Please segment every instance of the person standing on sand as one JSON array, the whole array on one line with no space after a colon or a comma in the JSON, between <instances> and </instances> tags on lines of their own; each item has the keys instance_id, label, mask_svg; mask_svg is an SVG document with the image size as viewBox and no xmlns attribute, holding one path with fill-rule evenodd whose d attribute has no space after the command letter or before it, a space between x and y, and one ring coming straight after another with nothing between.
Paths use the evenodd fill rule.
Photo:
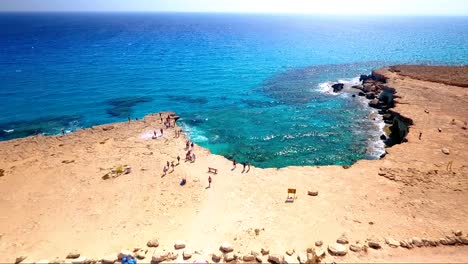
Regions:
<instances>
[{"instance_id":1,"label":"person standing on sand","mask_svg":"<svg viewBox=\"0 0 468 264\"><path fill-rule=\"evenodd\" d=\"M236 169L236 165L237 163L235 159L233 161L233 166L232 170L235 170Z\"/></svg>"},{"instance_id":2,"label":"person standing on sand","mask_svg":"<svg viewBox=\"0 0 468 264\"><path fill-rule=\"evenodd\" d=\"M63 129L61 129L62 136L65 135L65 130Z\"/></svg>"},{"instance_id":3,"label":"person standing on sand","mask_svg":"<svg viewBox=\"0 0 468 264\"><path fill-rule=\"evenodd\" d=\"M177 165L181 164L180 163L180 156L177 156Z\"/></svg>"},{"instance_id":4,"label":"person standing on sand","mask_svg":"<svg viewBox=\"0 0 468 264\"><path fill-rule=\"evenodd\" d=\"M161 135L162 137L163 135L163 129L162 128L160 129Z\"/></svg>"},{"instance_id":5,"label":"person standing on sand","mask_svg":"<svg viewBox=\"0 0 468 264\"><path fill-rule=\"evenodd\" d=\"M174 171L175 168L174 161L171 162L172 171Z\"/></svg>"},{"instance_id":6,"label":"person standing on sand","mask_svg":"<svg viewBox=\"0 0 468 264\"><path fill-rule=\"evenodd\" d=\"M167 163L167 168L171 167L170 166L170 162L168 160L167 162L166 165Z\"/></svg>"},{"instance_id":7,"label":"person standing on sand","mask_svg":"<svg viewBox=\"0 0 468 264\"><path fill-rule=\"evenodd\" d=\"M193 150L194 147L194 143L192 141L191 143L191 147Z\"/></svg>"},{"instance_id":8,"label":"person standing on sand","mask_svg":"<svg viewBox=\"0 0 468 264\"><path fill-rule=\"evenodd\" d=\"M250 160L247 165L248 165L247 173L248 171L249 173L251 166Z\"/></svg>"},{"instance_id":9,"label":"person standing on sand","mask_svg":"<svg viewBox=\"0 0 468 264\"><path fill-rule=\"evenodd\" d=\"M210 175L208 178L208 184L209 182L208 188L212 187L211 186L212 179Z\"/></svg>"},{"instance_id":10,"label":"person standing on sand","mask_svg":"<svg viewBox=\"0 0 468 264\"><path fill-rule=\"evenodd\" d=\"M165 176L167 171L166 168L166 166L164 166L163 171L163 176Z\"/></svg>"},{"instance_id":11,"label":"person standing on sand","mask_svg":"<svg viewBox=\"0 0 468 264\"><path fill-rule=\"evenodd\" d=\"M244 173L246 168L246 162L244 162L242 163L243 167L242 173Z\"/></svg>"},{"instance_id":12,"label":"person standing on sand","mask_svg":"<svg viewBox=\"0 0 468 264\"><path fill-rule=\"evenodd\" d=\"M131 122L131 118L129 114L128 116L128 122L130 123Z\"/></svg>"}]
</instances>

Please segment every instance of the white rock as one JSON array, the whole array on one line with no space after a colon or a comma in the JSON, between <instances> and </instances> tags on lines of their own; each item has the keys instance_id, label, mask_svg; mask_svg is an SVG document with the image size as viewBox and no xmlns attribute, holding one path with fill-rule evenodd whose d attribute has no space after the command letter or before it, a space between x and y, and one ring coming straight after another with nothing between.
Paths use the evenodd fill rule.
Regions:
<instances>
[{"instance_id":1,"label":"white rock","mask_svg":"<svg viewBox=\"0 0 468 264\"><path fill-rule=\"evenodd\" d=\"M233 248L231 244L227 242L225 242L220 246L220 250L225 253L228 253L233 251Z\"/></svg>"},{"instance_id":2,"label":"white rock","mask_svg":"<svg viewBox=\"0 0 468 264\"><path fill-rule=\"evenodd\" d=\"M458 230L454 232L455 236L462 236L462 231L460 230Z\"/></svg>"},{"instance_id":3,"label":"white rock","mask_svg":"<svg viewBox=\"0 0 468 264\"><path fill-rule=\"evenodd\" d=\"M385 238L386 245L387 243L390 247L395 248L399 247L400 243L400 242L392 238Z\"/></svg>"},{"instance_id":4,"label":"white rock","mask_svg":"<svg viewBox=\"0 0 468 264\"><path fill-rule=\"evenodd\" d=\"M269 253L269 249L263 248L261 248L261 254L264 255L268 255Z\"/></svg>"},{"instance_id":5,"label":"white rock","mask_svg":"<svg viewBox=\"0 0 468 264\"><path fill-rule=\"evenodd\" d=\"M84 256L81 256L77 258L72 260L71 263L74 264L84 264L89 263L88 259Z\"/></svg>"},{"instance_id":6,"label":"white rock","mask_svg":"<svg viewBox=\"0 0 468 264\"><path fill-rule=\"evenodd\" d=\"M286 255L285 257L284 255L283 263L286 264L290 264L297 263L297 257L293 257L293 256Z\"/></svg>"},{"instance_id":7,"label":"white rock","mask_svg":"<svg viewBox=\"0 0 468 264\"><path fill-rule=\"evenodd\" d=\"M411 239L413 244L414 245L418 247L422 247L424 245L421 239L417 237L414 237Z\"/></svg>"},{"instance_id":8,"label":"white rock","mask_svg":"<svg viewBox=\"0 0 468 264\"><path fill-rule=\"evenodd\" d=\"M321 257L319 258L325 257L326 253L326 251L322 248L318 249L315 251L316 256Z\"/></svg>"},{"instance_id":9,"label":"white rock","mask_svg":"<svg viewBox=\"0 0 468 264\"><path fill-rule=\"evenodd\" d=\"M176 260L178 256L178 253L169 252L167 258L169 260Z\"/></svg>"},{"instance_id":10,"label":"white rock","mask_svg":"<svg viewBox=\"0 0 468 264\"><path fill-rule=\"evenodd\" d=\"M233 253L231 252L232 253L228 253L224 255L224 261L227 262L233 261L235 258Z\"/></svg>"},{"instance_id":11,"label":"white rock","mask_svg":"<svg viewBox=\"0 0 468 264\"><path fill-rule=\"evenodd\" d=\"M294 249L290 249L286 251L286 253L288 256L292 256L295 252L295 250Z\"/></svg>"},{"instance_id":12,"label":"white rock","mask_svg":"<svg viewBox=\"0 0 468 264\"><path fill-rule=\"evenodd\" d=\"M152 262L159 263L164 261L168 259L169 255L169 252L162 250L155 250L152 256Z\"/></svg>"},{"instance_id":13,"label":"white rock","mask_svg":"<svg viewBox=\"0 0 468 264\"><path fill-rule=\"evenodd\" d=\"M186 259L190 259L192 256L192 251L187 249L185 250L184 250L183 254L183 258Z\"/></svg>"},{"instance_id":14,"label":"white rock","mask_svg":"<svg viewBox=\"0 0 468 264\"><path fill-rule=\"evenodd\" d=\"M261 263L268 262L266 261L265 261L261 255L257 255L255 258L257 262Z\"/></svg>"},{"instance_id":15,"label":"white rock","mask_svg":"<svg viewBox=\"0 0 468 264\"><path fill-rule=\"evenodd\" d=\"M175 242L174 247L176 249L181 249L185 248L185 242L183 240L179 240Z\"/></svg>"},{"instance_id":16,"label":"white rock","mask_svg":"<svg viewBox=\"0 0 468 264\"><path fill-rule=\"evenodd\" d=\"M319 247L323 245L323 242L320 240L315 242L315 246Z\"/></svg>"},{"instance_id":17,"label":"white rock","mask_svg":"<svg viewBox=\"0 0 468 264\"><path fill-rule=\"evenodd\" d=\"M298 256L298 260L300 264L305 264L307 261L307 254L303 253L299 253Z\"/></svg>"},{"instance_id":18,"label":"white rock","mask_svg":"<svg viewBox=\"0 0 468 264\"><path fill-rule=\"evenodd\" d=\"M465 245L468 245L468 237L460 237L461 242Z\"/></svg>"},{"instance_id":19,"label":"white rock","mask_svg":"<svg viewBox=\"0 0 468 264\"><path fill-rule=\"evenodd\" d=\"M330 245L329 244L328 249L332 255L338 256L342 256L346 255L348 251L346 246L342 244L336 243L334 243Z\"/></svg>"},{"instance_id":20,"label":"white rock","mask_svg":"<svg viewBox=\"0 0 468 264\"><path fill-rule=\"evenodd\" d=\"M442 152L447 155L451 154L450 153L450 150L447 148L442 148Z\"/></svg>"},{"instance_id":21,"label":"white rock","mask_svg":"<svg viewBox=\"0 0 468 264\"><path fill-rule=\"evenodd\" d=\"M358 252L362 251L362 246L353 244L351 245L350 245L349 249L354 252Z\"/></svg>"}]
</instances>

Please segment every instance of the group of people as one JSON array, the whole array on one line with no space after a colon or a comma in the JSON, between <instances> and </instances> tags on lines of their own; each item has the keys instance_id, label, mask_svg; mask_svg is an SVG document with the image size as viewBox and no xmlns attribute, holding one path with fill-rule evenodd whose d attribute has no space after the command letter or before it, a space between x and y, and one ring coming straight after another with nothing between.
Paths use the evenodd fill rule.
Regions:
<instances>
[{"instance_id":1,"label":"group of people","mask_svg":"<svg viewBox=\"0 0 468 264\"><path fill-rule=\"evenodd\" d=\"M194 143L188 140L186 140L186 146L185 150L187 150L186 154L186 158L185 161L195 162L196 158L194 151Z\"/></svg>"},{"instance_id":2,"label":"group of people","mask_svg":"<svg viewBox=\"0 0 468 264\"><path fill-rule=\"evenodd\" d=\"M182 129L176 129L175 132L175 138L179 138L182 132Z\"/></svg>"},{"instance_id":3,"label":"group of people","mask_svg":"<svg viewBox=\"0 0 468 264\"><path fill-rule=\"evenodd\" d=\"M248 173L250 170L251 165L250 161L248 162L244 162L242 163L243 169L241 173ZM234 171L236 168L237 166L237 162L234 158L233 163L233 168L230 170Z\"/></svg>"},{"instance_id":4,"label":"group of people","mask_svg":"<svg viewBox=\"0 0 468 264\"><path fill-rule=\"evenodd\" d=\"M172 170L169 172L173 172L175 170L175 166L179 165L180 161L180 157L178 155L177 157L177 164L174 164L174 161L170 161L172 162L167 161L165 166L163 168L163 175L161 176L165 176L170 169Z\"/></svg>"},{"instance_id":5,"label":"group of people","mask_svg":"<svg viewBox=\"0 0 468 264\"><path fill-rule=\"evenodd\" d=\"M166 128L167 129L173 127L175 127L175 120L171 119L171 116L169 115L166 116L165 121L163 118L161 113L159 113L160 117L161 123L163 123Z\"/></svg>"}]
</instances>

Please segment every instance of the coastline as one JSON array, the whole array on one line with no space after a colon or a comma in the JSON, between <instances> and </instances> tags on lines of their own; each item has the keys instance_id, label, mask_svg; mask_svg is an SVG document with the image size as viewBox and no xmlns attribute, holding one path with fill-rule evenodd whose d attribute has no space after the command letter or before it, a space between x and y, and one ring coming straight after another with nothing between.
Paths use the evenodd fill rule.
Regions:
<instances>
[{"instance_id":1,"label":"coastline","mask_svg":"<svg viewBox=\"0 0 468 264\"><path fill-rule=\"evenodd\" d=\"M62 136L32 137L1 142L0 169L4 169L0 187L2 206L12 216L2 219L0 249L4 262L12 262L20 255L26 255L30 261L65 257L68 252L77 249L84 255L98 260L107 254L135 247L145 248L146 242L156 236L161 244L160 248L178 253L180 259L182 252L171 249L175 241L183 239L192 250L200 251L199 258L210 258L224 240L230 242L235 250L245 255L263 248L287 258L284 251L295 249L295 257L309 247L327 252L324 261L368 262L373 261L395 261L416 255L419 261L430 260L434 253L447 257L447 261L467 261L467 246L442 246L440 240L446 236L454 237L451 232L462 230L464 238L468 232L466 194L468 190L466 156L467 134L463 119L468 112L467 105L468 92L463 88L413 79L384 68L372 73L387 78L386 85L396 89L395 106L387 110L393 115L411 119L412 125L404 143L387 148L388 155L379 160L361 160L349 168L338 166L294 166L278 169L264 169L254 168L248 173L241 173L239 165L233 172L231 162L221 156L210 154L209 150L195 146L197 161L193 163L182 163L168 176L161 178L161 170L166 160L174 160L177 155L184 156L185 137L175 138L172 129L160 140L142 140L139 136L160 126L157 115L150 115L139 121L101 125ZM350 245L364 246L377 240L383 249L347 253L344 257L331 256L326 248L342 236L347 236ZM415 237L438 242L439 246L414 245L415 249L391 248L385 239L407 240ZM129 165L132 169L130 174L106 181L100 177L118 165ZM216 167L219 171L214 178L212 188L206 189L207 167ZM288 188L297 188L298 198L291 204L284 203ZM147 248L142 264L151 261L153 249ZM182 177L187 177L188 185L181 188L178 183ZM316 240L324 241L322 247L313 246ZM318 196L308 196L307 191L318 191ZM454 165L450 172L445 169L450 161ZM449 149L449 154L443 153L443 148ZM422 140L417 139L422 131Z\"/></svg>"}]
</instances>

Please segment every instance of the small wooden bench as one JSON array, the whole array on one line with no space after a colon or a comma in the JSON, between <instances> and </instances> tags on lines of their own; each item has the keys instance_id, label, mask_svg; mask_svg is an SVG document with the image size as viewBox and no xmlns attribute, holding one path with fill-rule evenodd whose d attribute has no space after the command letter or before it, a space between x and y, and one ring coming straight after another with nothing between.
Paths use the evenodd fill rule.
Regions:
<instances>
[{"instance_id":1,"label":"small wooden bench","mask_svg":"<svg viewBox=\"0 0 468 264\"><path fill-rule=\"evenodd\" d=\"M208 168L208 173L218 174L217 173L217 169L209 167Z\"/></svg>"}]
</instances>

